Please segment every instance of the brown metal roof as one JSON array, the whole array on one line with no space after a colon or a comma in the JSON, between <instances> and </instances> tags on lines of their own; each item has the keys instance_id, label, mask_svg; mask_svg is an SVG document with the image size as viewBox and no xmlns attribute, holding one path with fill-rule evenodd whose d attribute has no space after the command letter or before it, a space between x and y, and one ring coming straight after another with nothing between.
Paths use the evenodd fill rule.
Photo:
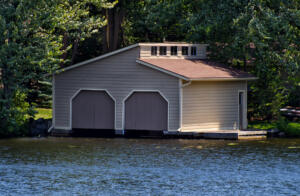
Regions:
<instances>
[{"instance_id":1,"label":"brown metal roof","mask_svg":"<svg viewBox=\"0 0 300 196\"><path fill-rule=\"evenodd\" d=\"M151 66L162 71L169 72L172 74L181 76L190 80L211 79L257 79L249 74L245 72L231 68L225 66L225 65L207 60L199 60L177 59L149 59L143 58L145 59L139 59L136 61L145 65Z\"/></svg>"}]
</instances>

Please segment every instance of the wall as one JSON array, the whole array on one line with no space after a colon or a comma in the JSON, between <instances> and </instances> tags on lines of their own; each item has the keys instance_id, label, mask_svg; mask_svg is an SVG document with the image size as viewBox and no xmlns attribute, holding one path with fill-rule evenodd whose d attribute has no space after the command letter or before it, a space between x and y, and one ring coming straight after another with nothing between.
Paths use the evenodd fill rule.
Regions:
<instances>
[{"instance_id":1,"label":"wall","mask_svg":"<svg viewBox=\"0 0 300 196\"><path fill-rule=\"evenodd\" d=\"M239 117L238 94L239 90L245 90L245 95L246 95L247 91L247 83L244 81L220 81L216 82L192 82L189 86L183 87L182 92L182 131L200 131L238 129L239 127ZM244 111L243 128L247 128L247 117L246 119L247 111L247 104L244 105ZM244 103L246 103L247 98L248 97L244 95Z\"/></svg>"},{"instance_id":2,"label":"wall","mask_svg":"<svg viewBox=\"0 0 300 196\"><path fill-rule=\"evenodd\" d=\"M160 72L136 63L136 60L139 56L139 47L137 47L121 53L120 53L92 63L63 72L55 76L54 82L55 86L54 104L55 110L54 114L55 118L55 129L70 129L70 98L80 89L106 89L113 96L116 101L116 130L123 130L123 105L122 107L123 99L133 90L158 90L169 100L169 130L177 130L179 127L179 90L178 79Z\"/></svg>"}]
</instances>

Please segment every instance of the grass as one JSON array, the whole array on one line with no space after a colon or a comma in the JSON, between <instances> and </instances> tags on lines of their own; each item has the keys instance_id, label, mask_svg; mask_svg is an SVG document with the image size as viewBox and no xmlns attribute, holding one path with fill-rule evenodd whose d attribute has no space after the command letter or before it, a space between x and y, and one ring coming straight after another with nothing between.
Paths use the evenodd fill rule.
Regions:
<instances>
[{"instance_id":1,"label":"grass","mask_svg":"<svg viewBox=\"0 0 300 196\"><path fill-rule=\"evenodd\" d=\"M52 109L40 108L36 108L37 113L35 115L35 120L41 118L47 119L51 119L52 117Z\"/></svg>"},{"instance_id":2,"label":"grass","mask_svg":"<svg viewBox=\"0 0 300 196\"><path fill-rule=\"evenodd\" d=\"M286 122L288 121L280 122L276 122L258 121L252 121L254 122L249 122L248 128L256 129L260 129L265 130L278 128L280 131L286 132L284 133L288 136L295 137L300 137L300 122Z\"/></svg>"},{"instance_id":3,"label":"grass","mask_svg":"<svg viewBox=\"0 0 300 196\"><path fill-rule=\"evenodd\" d=\"M276 124L275 122L261 121L251 121L253 122L249 122L248 127L248 128L255 129L260 129L265 130L272 129L276 128Z\"/></svg>"}]
</instances>

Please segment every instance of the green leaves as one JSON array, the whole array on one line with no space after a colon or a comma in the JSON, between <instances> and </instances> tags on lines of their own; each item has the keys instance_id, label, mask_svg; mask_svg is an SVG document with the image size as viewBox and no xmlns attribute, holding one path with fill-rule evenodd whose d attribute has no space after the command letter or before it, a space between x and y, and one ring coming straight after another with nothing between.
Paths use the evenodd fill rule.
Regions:
<instances>
[{"instance_id":1,"label":"green leaves","mask_svg":"<svg viewBox=\"0 0 300 196\"><path fill-rule=\"evenodd\" d=\"M242 64L249 69L254 75L261 77L258 81L253 83L251 88L254 94L250 96L250 107L254 107L256 114L265 117L275 116L279 112L279 108L291 102L290 99L294 88L297 84L295 78L299 78L300 69L299 66L300 62L299 53L300 40L299 27L300 27L299 2L294 0L290 1L274 0L220 1L214 1L199 2L199 1L191 3L197 10L190 15L192 23L188 39L193 41L196 37L198 42L205 41L210 42L211 58L228 63Z\"/></svg>"},{"instance_id":2,"label":"green leaves","mask_svg":"<svg viewBox=\"0 0 300 196\"><path fill-rule=\"evenodd\" d=\"M115 2L110 3L105 0L84 0L80 1L66 0L13 0L1 0L0 9L0 102L0 135L15 130L17 131L23 124L27 122L28 117L33 115L32 108L33 94L37 92L40 94L38 87L34 85L39 80L44 80L44 74L49 73L58 68L62 60L62 54L72 48L72 44L68 44L64 47L63 39L64 35L68 35L70 40L82 40L90 36L105 24L105 19L102 17L94 17L90 15L90 6L94 6L99 9L113 6ZM37 91L33 90L37 87Z\"/></svg>"}]
</instances>

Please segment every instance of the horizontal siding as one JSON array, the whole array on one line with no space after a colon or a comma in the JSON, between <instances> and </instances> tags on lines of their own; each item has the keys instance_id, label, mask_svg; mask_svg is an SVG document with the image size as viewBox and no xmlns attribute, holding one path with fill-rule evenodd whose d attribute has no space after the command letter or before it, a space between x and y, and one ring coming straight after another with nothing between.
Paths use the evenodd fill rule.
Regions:
<instances>
[{"instance_id":1,"label":"horizontal siding","mask_svg":"<svg viewBox=\"0 0 300 196\"><path fill-rule=\"evenodd\" d=\"M123 99L133 90L158 90L169 100L169 130L177 130L179 127L179 100L178 79L136 63L135 61L139 56L139 47L135 48L113 56L61 73L55 76L55 127L69 127L70 123L70 98L80 89L92 88L95 89L107 89L116 101L116 129L123 129L122 125L123 105Z\"/></svg>"},{"instance_id":2,"label":"horizontal siding","mask_svg":"<svg viewBox=\"0 0 300 196\"><path fill-rule=\"evenodd\" d=\"M182 103L183 106L182 111L182 131L203 131L229 129L237 129L239 116L238 109L238 90L245 90L246 93L247 86L245 81L237 81L235 82L192 82L192 84L187 86L183 88ZM246 112L246 104L244 110ZM243 120L246 122L246 119Z\"/></svg>"}]
</instances>

